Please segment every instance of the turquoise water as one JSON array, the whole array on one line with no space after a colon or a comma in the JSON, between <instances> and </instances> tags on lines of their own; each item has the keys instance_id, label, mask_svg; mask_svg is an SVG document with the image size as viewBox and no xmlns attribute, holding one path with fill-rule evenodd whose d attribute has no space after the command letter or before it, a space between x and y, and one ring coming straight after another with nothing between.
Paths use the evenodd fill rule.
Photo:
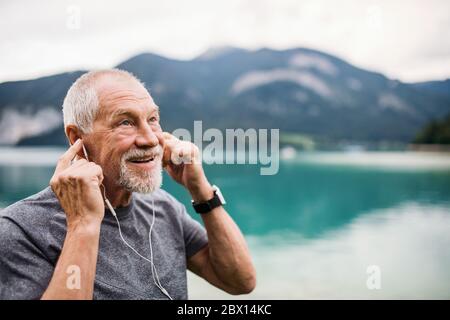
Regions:
<instances>
[{"instance_id":1,"label":"turquoise water","mask_svg":"<svg viewBox=\"0 0 450 320\"><path fill-rule=\"evenodd\" d=\"M442 154L402 153L315 153L301 154L281 160L278 174L271 176L260 176L259 166L227 165L205 166L209 180L220 187L227 201L226 208L241 228L248 241L258 271L258 287L248 298L257 298L450 298L450 174L450 156ZM3 149L0 158L0 208L34 193L47 186L54 169L53 164L61 150L44 150L38 153L26 149L20 150ZM193 275L189 275L190 298L229 298ZM198 218L189 207L190 198L183 188L165 176L163 187L187 205L192 215ZM366 268L374 265L380 268L380 289L368 289L367 282L370 275Z\"/></svg>"}]
</instances>

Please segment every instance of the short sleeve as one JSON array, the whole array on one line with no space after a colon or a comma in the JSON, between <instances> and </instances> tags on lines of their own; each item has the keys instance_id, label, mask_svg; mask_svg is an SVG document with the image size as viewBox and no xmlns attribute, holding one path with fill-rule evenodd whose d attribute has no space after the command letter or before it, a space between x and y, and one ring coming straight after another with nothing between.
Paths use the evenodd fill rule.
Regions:
<instances>
[{"instance_id":1,"label":"short sleeve","mask_svg":"<svg viewBox=\"0 0 450 320\"><path fill-rule=\"evenodd\" d=\"M16 222L6 217L0 217L0 300L13 299L40 299L49 284L53 271L53 267L51 263Z\"/></svg>"},{"instance_id":2,"label":"short sleeve","mask_svg":"<svg viewBox=\"0 0 450 320\"><path fill-rule=\"evenodd\" d=\"M196 253L206 245L208 244L208 240L206 231L204 227L200 223L195 220L188 214L184 205L181 205L182 209L181 215L185 246L186 252L186 257L189 258Z\"/></svg>"}]
</instances>

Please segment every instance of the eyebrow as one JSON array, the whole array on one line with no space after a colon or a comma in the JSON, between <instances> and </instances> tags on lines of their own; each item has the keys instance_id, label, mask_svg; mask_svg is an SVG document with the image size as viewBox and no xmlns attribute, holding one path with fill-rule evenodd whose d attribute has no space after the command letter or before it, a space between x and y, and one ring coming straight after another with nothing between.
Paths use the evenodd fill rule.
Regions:
<instances>
[{"instance_id":1,"label":"eyebrow","mask_svg":"<svg viewBox=\"0 0 450 320\"><path fill-rule=\"evenodd\" d=\"M131 111L128 109L118 109L111 114L110 118L113 119L120 116L125 115L132 117L136 117L136 114ZM156 105L156 109L155 107L150 113L156 112L158 115L158 116L160 115L159 106Z\"/></svg>"}]
</instances>

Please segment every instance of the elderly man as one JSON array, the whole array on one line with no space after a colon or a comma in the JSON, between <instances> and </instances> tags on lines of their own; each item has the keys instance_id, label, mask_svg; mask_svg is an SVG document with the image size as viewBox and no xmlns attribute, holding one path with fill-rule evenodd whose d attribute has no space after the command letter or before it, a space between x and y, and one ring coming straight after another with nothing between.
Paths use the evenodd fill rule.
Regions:
<instances>
[{"instance_id":1,"label":"elderly man","mask_svg":"<svg viewBox=\"0 0 450 320\"><path fill-rule=\"evenodd\" d=\"M251 293L255 286L255 272L246 243L239 229L223 207L224 201L218 188L210 184L199 162L199 149L192 143L180 140L161 130L158 107L141 82L128 72L116 69L90 72L81 76L69 89L63 105L65 132L71 146L60 158L50 182L50 187L3 210L0 219L0 299L187 299L186 269L190 270L215 286L231 294ZM194 207L201 215L204 227L190 217L181 203L161 188L163 167L171 178L185 187L192 197Z\"/></svg>"}]
</instances>

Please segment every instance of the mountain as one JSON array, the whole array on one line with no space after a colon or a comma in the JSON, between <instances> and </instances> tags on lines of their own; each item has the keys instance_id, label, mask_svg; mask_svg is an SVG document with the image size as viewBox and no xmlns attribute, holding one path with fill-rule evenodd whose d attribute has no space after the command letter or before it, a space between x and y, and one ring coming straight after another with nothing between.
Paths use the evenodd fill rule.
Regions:
<instances>
[{"instance_id":1,"label":"mountain","mask_svg":"<svg viewBox=\"0 0 450 320\"><path fill-rule=\"evenodd\" d=\"M447 80L439 81L431 81L427 82L415 83L414 86L420 89L423 89L433 93L442 94L440 95L450 96L450 79L445 79Z\"/></svg>"},{"instance_id":2,"label":"mountain","mask_svg":"<svg viewBox=\"0 0 450 320\"><path fill-rule=\"evenodd\" d=\"M149 53L140 54L116 66L134 73L145 83L161 110L163 128L169 132L177 128L192 128L193 120L203 120L203 127L228 128L279 128L281 133L299 133L322 139L375 142L379 141L410 142L425 124L450 112L450 97L422 84L409 84L387 78L382 74L358 68L334 56L319 51L303 48L278 51L265 48L254 51L228 47L209 51L194 59L187 61L175 60ZM0 83L0 144L65 144L62 126L61 105L69 85L83 72L79 71L24 81Z\"/></svg>"}]
</instances>

